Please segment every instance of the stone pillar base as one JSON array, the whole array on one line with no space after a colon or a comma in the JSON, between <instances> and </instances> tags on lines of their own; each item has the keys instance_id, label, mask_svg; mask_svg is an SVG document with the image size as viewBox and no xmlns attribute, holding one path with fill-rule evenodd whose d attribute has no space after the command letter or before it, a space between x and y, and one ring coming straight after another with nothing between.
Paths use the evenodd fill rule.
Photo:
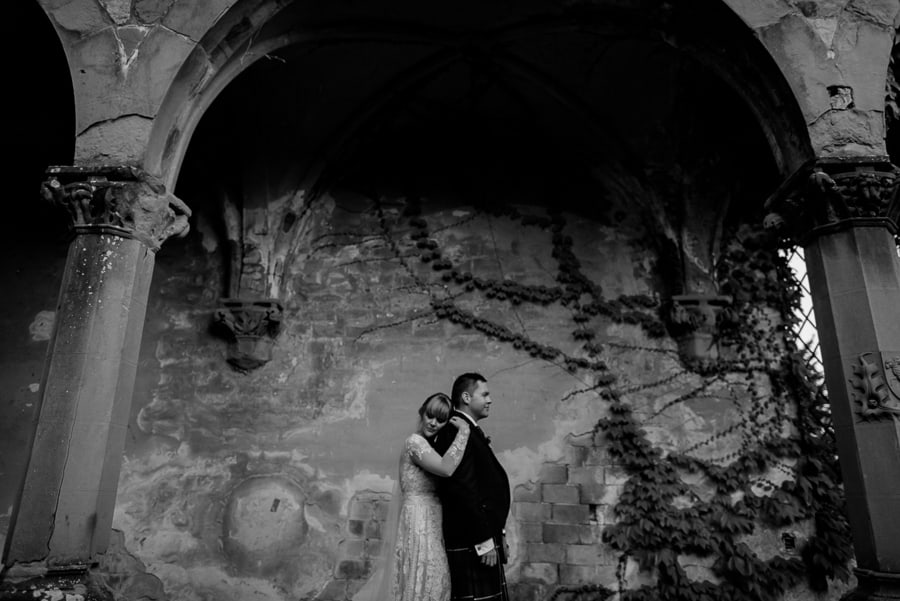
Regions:
<instances>
[{"instance_id":1,"label":"stone pillar base","mask_svg":"<svg viewBox=\"0 0 900 601\"><path fill-rule=\"evenodd\" d=\"M69 569L48 570L35 564L17 565L10 566L0 579L0 601L45 601L69 599L73 598L86 601L113 601L113 595L92 578L86 566L73 566Z\"/></svg>"},{"instance_id":2,"label":"stone pillar base","mask_svg":"<svg viewBox=\"0 0 900 601\"><path fill-rule=\"evenodd\" d=\"M148 572L145 565L125 547L124 536L121 531L112 530L108 550L97 556L97 562L90 564L72 564L64 566L49 566L46 561L14 563L0 574L0 601L146 601L166 601L168 597L159 578Z\"/></svg>"}]
</instances>

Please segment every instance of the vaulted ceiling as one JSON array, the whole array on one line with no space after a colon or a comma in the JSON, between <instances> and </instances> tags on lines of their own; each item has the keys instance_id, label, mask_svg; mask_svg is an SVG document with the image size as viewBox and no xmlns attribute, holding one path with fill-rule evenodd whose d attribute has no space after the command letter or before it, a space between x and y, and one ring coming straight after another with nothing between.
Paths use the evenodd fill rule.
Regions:
<instances>
[{"instance_id":1,"label":"vaulted ceiling","mask_svg":"<svg viewBox=\"0 0 900 601\"><path fill-rule=\"evenodd\" d=\"M380 193L462 194L473 200L503 193L509 200L558 188L559 181L590 180L612 169L642 180L663 179L662 187L686 178L709 177L745 180L751 197L761 198L778 180L765 137L746 102L680 32L705 26L663 2L608 2L575 5L541 0L514 3L468 1L444 5L400 1L377 3L293 2L261 29L240 59L253 63L215 101L195 132L179 182L181 189L219 187L240 189L245 203L261 202L303 189L311 196L336 186L356 186Z\"/></svg>"}]
</instances>

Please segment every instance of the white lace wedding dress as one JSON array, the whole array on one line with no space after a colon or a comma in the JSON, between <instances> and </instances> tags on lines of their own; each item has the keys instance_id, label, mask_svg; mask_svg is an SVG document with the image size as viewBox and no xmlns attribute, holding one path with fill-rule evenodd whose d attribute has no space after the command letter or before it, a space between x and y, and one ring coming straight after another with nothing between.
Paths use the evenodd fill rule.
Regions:
<instances>
[{"instance_id":1,"label":"white lace wedding dress","mask_svg":"<svg viewBox=\"0 0 900 601\"><path fill-rule=\"evenodd\" d=\"M414 463L413 458L421 459L427 452L441 458L424 437L416 432L407 438L399 463L399 494L401 498L395 534L395 541L391 541L384 563L363 589L354 596L354 601L449 601L451 590L450 578L442 532L442 508L436 492L437 479ZM458 434L447 452L455 466L460 462L470 432L466 429Z\"/></svg>"},{"instance_id":2,"label":"white lace wedding dress","mask_svg":"<svg viewBox=\"0 0 900 601\"><path fill-rule=\"evenodd\" d=\"M400 512L394 558L395 563L390 599L398 601L448 601L450 597L450 578L442 533L442 510L436 491L436 478L413 463L413 456L420 458L427 453L437 454L425 439L417 433L406 439L405 450L400 459L400 488L403 499ZM467 432L458 436L447 452L455 464L459 462L468 437Z\"/></svg>"}]
</instances>

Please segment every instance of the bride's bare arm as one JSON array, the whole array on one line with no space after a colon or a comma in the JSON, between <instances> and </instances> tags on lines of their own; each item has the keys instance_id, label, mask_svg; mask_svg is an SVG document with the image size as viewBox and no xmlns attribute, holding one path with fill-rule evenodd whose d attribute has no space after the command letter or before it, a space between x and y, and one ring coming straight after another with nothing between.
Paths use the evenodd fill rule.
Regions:
<instances>
[{"instance_id":1,"label":"bride's bare arm","mask_svg":"<svg viewBox=\"0 0 900 601\"><path fill-rule=\"evenodd\" d=\"M454 473L464 453L470 432L469 425L459 418L453 420L459 419L459 423L453 422L457 427L457 434L447 451L442 457L428 444L419 445L412 450L411 457L414 463L428 472L444 477L449 477Z\"/></svg>"}]
</instances>

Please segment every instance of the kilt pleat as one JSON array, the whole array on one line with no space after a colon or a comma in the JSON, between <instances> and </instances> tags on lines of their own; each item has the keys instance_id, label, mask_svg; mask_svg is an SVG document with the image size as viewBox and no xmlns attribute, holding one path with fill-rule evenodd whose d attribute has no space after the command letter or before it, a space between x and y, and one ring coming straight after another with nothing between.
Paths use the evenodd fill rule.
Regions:
<instances>
[{"instance_id":1,"label":"kilt pleat","mask_svg":"<svg viewBox=\"0 0 900 601\"><path fill-rule=\"evenodd\" d=\"M504 579L503 564L499 562L494 566L487 566L482 563L480 558L472 547L463 549L447 549L447 557L451 579L451 601L508 601Z\"/></svg>"}]
</instances>

